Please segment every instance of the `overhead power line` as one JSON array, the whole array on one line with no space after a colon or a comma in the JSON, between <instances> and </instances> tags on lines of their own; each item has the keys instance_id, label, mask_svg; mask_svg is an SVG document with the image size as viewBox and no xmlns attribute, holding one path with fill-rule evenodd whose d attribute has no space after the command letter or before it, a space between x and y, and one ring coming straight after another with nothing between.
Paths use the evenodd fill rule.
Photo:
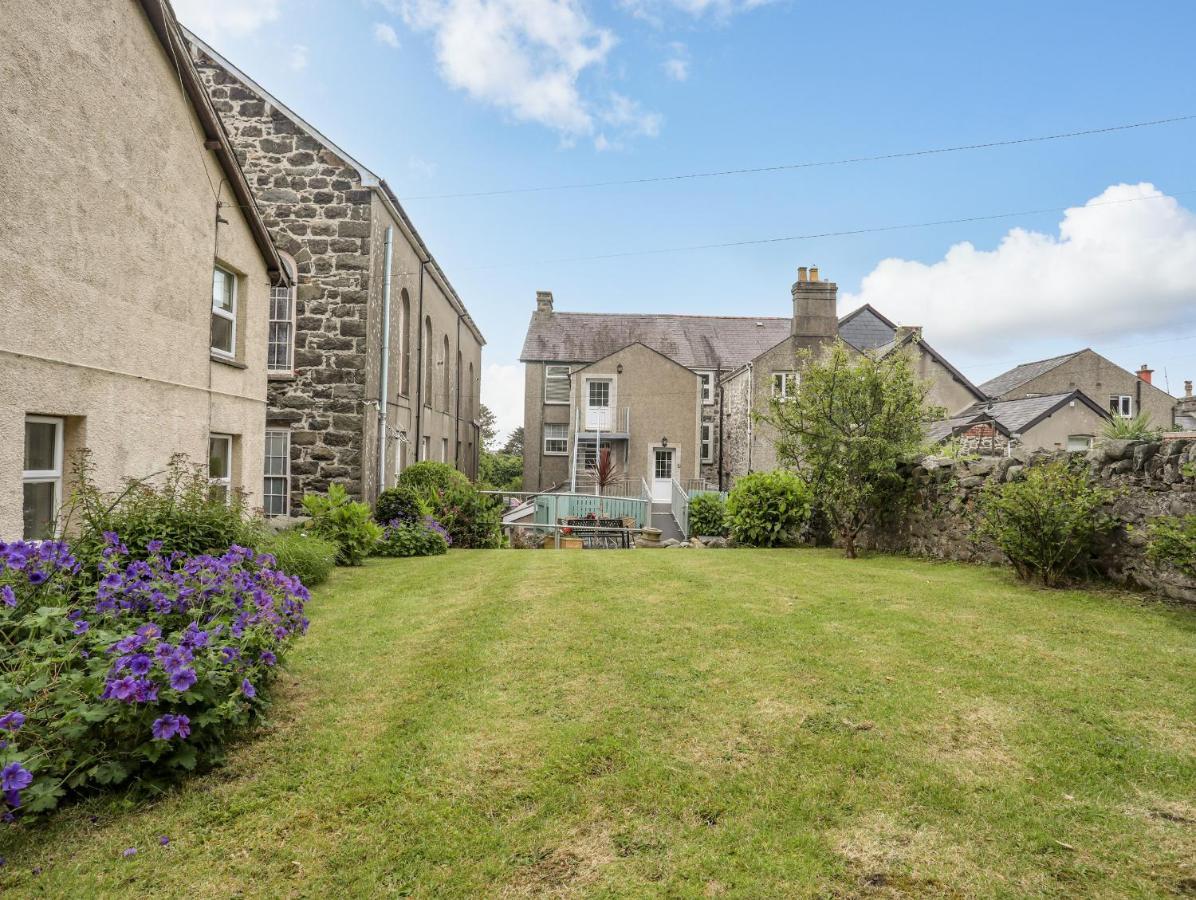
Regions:
<instances>
[{"instance_id":1,"label":"overhead power line","mask_svg":"<svg viewBox=\"0 0 1196 900\"><path fill-rule=\"evenodd\" d=\"M452 193L413 195L400 198L405 201L422 200L472 198L623 186L753 174L759 174L891 160L1047 142L1172 124L1196 119L1196 113L1167 118L1045 135L952 146L820 161L811 161L760 167L742 168L616 180L572 183Z\"/></svg>"},{"instance_id":2,"label":"overhead power line","mask_svg":"<svg viewBox=\"0 0 1196 900\"><path fill-rule=\"evenodd\" d=\"M477 267L465 267L467 271L491 270L511 267L594 261L684 252L762 245L926 228L947 225L965 224L1050 213L1054 213L1130 203L1163 200L1195 193L1195 188L1165 194L1092 202L1079 206L1061 206L918 222L866 227L755 239L633 250L585 256L565 257L528 261L517 261Z\"/></svg>"}]
</instances>

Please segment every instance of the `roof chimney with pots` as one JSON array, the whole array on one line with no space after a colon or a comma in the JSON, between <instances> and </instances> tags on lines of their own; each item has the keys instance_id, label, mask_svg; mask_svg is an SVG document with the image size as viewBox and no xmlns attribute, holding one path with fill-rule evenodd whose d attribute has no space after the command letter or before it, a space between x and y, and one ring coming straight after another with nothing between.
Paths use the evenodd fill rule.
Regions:
<instances>
[{"instance_id":1,"label":"roof chimney with pots","mask_svg":"<svg viewBox=\"0 0 1196 900\"><path fill-rule=\"evenodd\" d=\"M536 291L536 313L552 313L554 299L551 291Z\"/></svg>"},{"instance_id":2,"label":"roof chimney with pots","mask_svg":"<svg viewBox=\"0 0 1196 900\"><path fill-rule=\"evenodd\" d=\"M792 287L793 311L792 334L796 337L823 339L834 339L838 333L837 298L837 286L834 282L820 281L817 267L812 267L807 271L804 266L798 269L798 280Z\"/></svg>"},{"instance_id":3,"label":"roof chimney with pots","mask_svg":"<svg viewBox=\"0 0 1196 900\"><path fill-rule=\"evenodd\" d=\"M1190 380L1185 380L1184 385L1184 394L1185 398L1193 398L1193 382Z\"/></svg>"},{"instance_id":4,"label":"roof chimney with pots","mask_svg":"<svg viewBox=\"0 0 1196 900\"><path fill-rule=\"evenodd\" d=\"M1142 364L1136 375L1144 382L1148 384L1152 384L1152 380L1153 370L1149 369L1146 364Z\"/></svg>"}]
</instances>

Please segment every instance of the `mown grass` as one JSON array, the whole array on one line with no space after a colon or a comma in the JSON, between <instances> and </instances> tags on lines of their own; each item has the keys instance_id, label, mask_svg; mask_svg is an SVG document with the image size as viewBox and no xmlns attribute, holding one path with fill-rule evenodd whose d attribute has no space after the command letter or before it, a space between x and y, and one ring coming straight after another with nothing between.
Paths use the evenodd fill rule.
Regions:
<instances>
[{"instance_id":1,"label":"mown grass","mask_svg":"<svg viewBox=\"0 0 1196 900\"><path fill-rule=\"evenodd\" d=\"M312 629L294 653L277 699L272 727L238 748L229 767L191 780L150 806L124 808L120 798L83 803L40 825L0 830L9 866L0 870L0 893L58 896L318 897L629 896L1156 896L1196 892L1196 612L1103 592L1044 592L1020 586L998 570L889 558L849 561L822 551L493 552L380 562L337 575L312 601Z\"/></svg>"}]
</instances>

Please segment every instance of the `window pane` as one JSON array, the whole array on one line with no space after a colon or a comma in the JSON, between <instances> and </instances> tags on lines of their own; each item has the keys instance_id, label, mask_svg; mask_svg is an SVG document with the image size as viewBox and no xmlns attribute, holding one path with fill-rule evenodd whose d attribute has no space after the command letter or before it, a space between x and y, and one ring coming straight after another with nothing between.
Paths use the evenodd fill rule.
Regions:
<instances>
[{"instance_id":1,"label":"window pane","mask_svg":"<svg viewBox=\"0 0 1196 900\"><path fill-rule=\"evenodd\" d=\"M233 353L233 321L214 314L211 318L212 322L212 348L228 353Z\"/></svg>"},{"instance_id":2,"label":"window pane","mask_svg":"<svg viewBox=\"0 0 1196 900\"><path fill-rule=\"evenodd\" d=\"M281 516L288 514L287 482L286 478L268 478L264 481L264 512L270 516Z\"/></svg>"},{"instance_id":3,"label":"window pane","mask_svg":"<svg viewBox=\"0 0 1196 900\"><path fill-rule=\"evenodd\" d=\"M610 387L609 382L601 381L593 381L589 383L589 405L593 407L609 407Z\"/></svg>"},{"instance_id":4,"label":"window pane","mask_svg":"<svg viewBox=\"0 0 1196 900\"><path fill-rule=\"evenodd\" d=\"M231 313L233 309L233 276L217 267L214 271L213 280L213 309L221 309Z\"/></svg>"},{"instance_id":5,"label":"window pane","mask_svg":"<svg viewBox=\"0 0 1196 900\"><path fill-rule=\"evenodd\" d=\"M226 479L230 477L231 468L230 451L230 441L225 438L211 438L209 444L209 477L215 479Z\"/></svg>"},{"instance_id":6,"label":"window pane","mask_svg":"<svg viewBox=\"0 0 1196 900\"><path fill-rule=\"evenodd\" d=\"M51 482L24 483L23 506L24 538L28 540L50 539L54 537L56 482Z\"/></svg>"},{"instance_id":7,"label":"window pane","mask_svg":"<svg viewBox=\"0 0 1196 900\"><path fill-rule=\"evenodd\" d=\"M56 442L58 425L54 423L26 421L25 426L24 469L28 471L56 471L58 463L56 459Z\"/></svg>"}]
</instances>

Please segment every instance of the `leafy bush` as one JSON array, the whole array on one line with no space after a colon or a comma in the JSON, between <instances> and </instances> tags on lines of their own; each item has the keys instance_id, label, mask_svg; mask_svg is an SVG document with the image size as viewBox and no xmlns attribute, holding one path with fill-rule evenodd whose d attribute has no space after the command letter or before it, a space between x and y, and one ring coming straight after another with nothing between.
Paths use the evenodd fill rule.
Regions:
<instances>
[{"instance_id":1,"label":"leafy bush","mask_svg":"<svg viewBox=\"0 0 1196 900\"><path fill-rule=\"evenodd\" d=\"M494 498L482 494L467 482L434 492L430 499L433 517L448 531L453 546L466 549L478 549L495 548L501 546L501 507Z\"/></svg>"},{"instance_id":2,"label":"leafy bush","mask_svg":"<svg viewBox=\"0 0 1196 900\"><path fill-rule=\"evenodd\" d=\"M361 565L374 547L381 535L381 528L372 520L370 509L366 504L352 501L342 485L331 484L326 496L307 494L302 501L304 509L311 518L306 527L314 534L336 544L338 548L337 564L347 566Z\"/></svg>"},{"instance_id":3,"label":"leafy bush","mask_svg":"<svg viewBox=\"0 0 1196 900\"><path fill-rule=\"evenodd\" d=\"M731 534L738 543L753 546L775 546L790 540L808 520L811 509L811 495L805 481L786 469L771 472L757 472L741 477L730 494L726 505L727 521Z\"/></svg>"},{"instance_id":4,"label":"leafy bush","mask_svg":"<svg viewBox=\"0 0 1196 900\"><path fill-rule=\"evenodd\" d=\"M1169 565L1191 577L1196 578L1196 515L1189 514L1181 517L1176 516L1160 517L1150 522L1147 527L1148 538L1147 555L1153 562Z\"/></svg>"},{"instance_id":5,"label":"leafy bush","mask_svg":"<svg viewBox=\"0 0 1196 900\"><path fill-rule=\"evenodd\" d=\"M1126 418L1115 416L1106 423L1102 432L1102 436L1107 439L1134 440L1157 440L1161 434L1161 429L1154 426L1148 413L1142 412L1132 418Z\"/></svg>"},{"instance_id":6,"label":"leafy bush","mask_svg":"<svg viewBox=\"0 0 1196 900\"><path fill-rule=\"evenodd\" d=\"M479 457L479 483L492 490L517 491L522 490L523 468L523 459L521 455L504 452L493 453L484 450Z\"/></svg>"},{"instance_id":7,"label":"leafy bush","mask_svg":"<svg viewBox=\"0 0 1196 900\"><path fill-rule=\"evenodd\" d=\"M275 557L277 570L297 578L307 587L313 587L326 581L336 564L339 548L337 544L303 530L291 530L271 536L257 545L259 551Z\"/></svg>"},{"instance_id":8,"label":"leafy bush","mask_svg":"<svg viewBox=\"0 0 1196 900\"><path fill-rule=\"evenodd\" d=\"M447 531L433 517L429 516L417 521L396 519L386 525L376 550L377 555L388 557L410 557L440 555L447 552L451 539Z\"/></svg>"},{"instance_id":9,"label":"leafy bush","mask_svg":"<svg viewBox=\"0 0 1196 900\"><path fill-rule=\"evenodd\" d=\"M700 493L691 498L689 505L689 524L690 536L724 536L727 532L727 520L726 501L718 493Z\"/></svg>"},{"instance_id":10,"label":"leafy bush","mask_svg":"<svg viewBox=\"0 0 1196 900\"><path fill-rule=\"evenodd\" d=\"M1099 537L1114 527L1115 521L1102 510L1113 497L1113 493L1093 485L1086 468L1061 460L1052 463L1029 467L1021 480L986 486L979 505L979 535L990 538L1006 555L1021 578L1040 581L1046 586L1056 586L1068 580L1085 574Z\"/></svg>"},{"instance_id":11,"label":"leafy bush","mask_svg":"<svg viewBox=\"0 0 1196 900\"><path fill-rule=\"evenodd\" d=\"M308 625L303 613L308 593L298 580L274 569L272 558L235 546L220 556L163 555L153 542L148 560L133 560L117 535L108 535L96 572L87 577L65 543L0 543L0 657L0 768L5 792L0 797L0 810L30 814L52 809L67 793L133 781L154 788L169 776L220 760L227 740L258 715L279 657Z\"/></svg>"},{"instance_id":12,"label":"leafy bush","mask_svg":"<svg viewBox=\"0 0 1196 900\"><path fill-rule=\"evenodd\" d=\"M404 470L399 476L398 485L416 489L422 495L427 496L438 490L443 491L455 486L469 485L468 479L459 471L447 463L431 461L416 462Z\"/></svg>"},{"instance_id":13,"label":"leafy bush","mask_svg":"<svg viewBox=\"0 0 1196 900\"><path fill-rule=\"evenodd\" d=\"M160 486L149 479L130 480L119 494L111 495L99 490L94 483L90 458L86 451L74 458L73 469L75 484L65 516L75 538L71 540L73 556L80 562L85 576L94 575L106 545L105 534L119 533L131 559L148 559L151 555L149 544L161 545L161 553L180 553L190 556L223 551L233 545L254 544L254 522L248 517L243 494L234 491L230 497L214 490L201 467L190 464L182 454L172 456Z\"/></svg>"},{"instance_id":14,"label":"leafy bush","mask_svg":"<svg viewBox=\"0 0 1196 900\"><path fill-rule=\"evenodd\" d=\"M375 520L380 523L388 523L394 520L419 520L430 513L430 507L418 489L410 485L400 485L382 491L375 506Z\"/></svg>"}]
</instances>

